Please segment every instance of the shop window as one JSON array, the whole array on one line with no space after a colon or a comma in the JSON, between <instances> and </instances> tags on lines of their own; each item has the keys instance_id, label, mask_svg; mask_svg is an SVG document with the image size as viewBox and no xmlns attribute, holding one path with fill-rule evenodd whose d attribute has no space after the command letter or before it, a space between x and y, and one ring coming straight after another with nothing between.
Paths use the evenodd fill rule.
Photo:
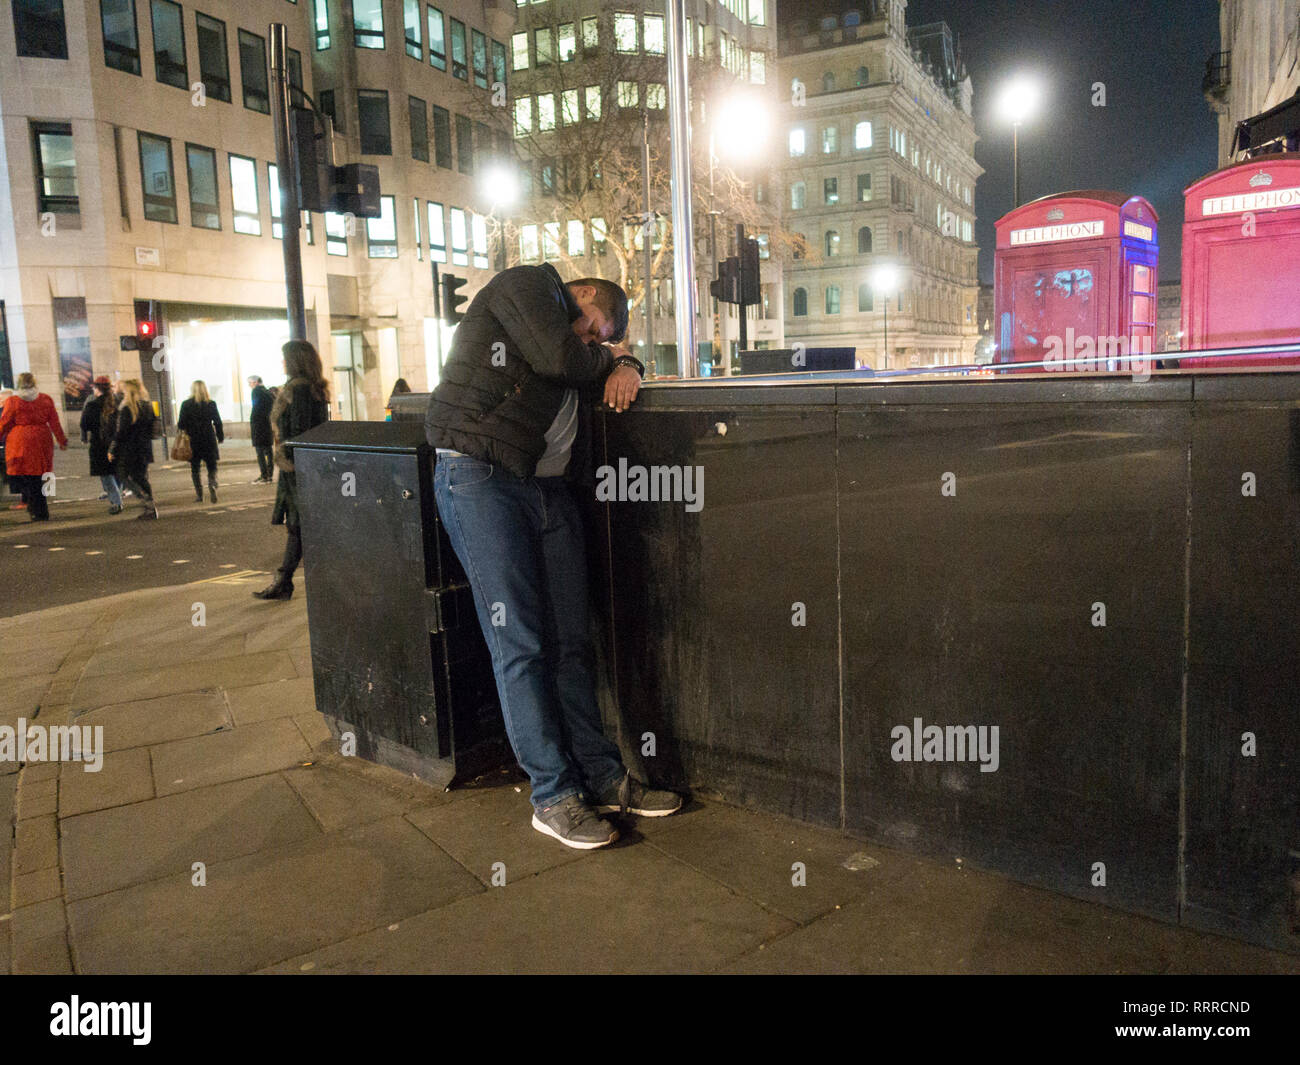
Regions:
<instances>
[{"instance_id":1,"label":"shop window","mask_svg":"<svg viewBox=\"0 0 1300 1065\"><path fill-rule=\"evenodd\" d=\"M81 297L53 297L52 304L56 342L62 379L63 407L66 411L81 410L92 392L91 384L92 362L85 299Z\"/></svg>"},{"instance_id":2,"label":"shop window","mask_svg":"<svg viewBox=\"0 0 1300 1065\"><path fill-rule=\"evenodd\" d=\"M387 90L358 90L358 121L360 132L360 150L362 155L391 155L391 133L390 129L388 95Z\"/></svg>"},{"instance_id":3,"label":"shop window","mask_svg":"<svg viewBox=\"0 0 1300 1065\"><path fill-rule=\"evenodd\" d=\"M171 150L171 143L169 139L141 132L139 136L139 145L144 201L144 216L148 220L175 224L177 220L176 195Z\"/></svg>"},{"instance_id":4,"label":"shop window","mask_svg":"<svg viewBox=\"0 0 1300 1065\"><path fill-rule=\"evenodd\" d=\"M72 128L69 123L31 123L34 152L39 213L78 214L80 209L76 166Z\"/></svg>"},{"instance_id":5,"label":"shop window","mask_svg":"<svg viewBox=\"0 0 1300 1065\"><path fill-rule=\"evenodd\" d=\"M231 154L229 160L232 194L233 226L235 232L248 235L260 236L261 228L256 165L253 159Z\"/></svg>"},{"instance_id":6,"label":"shop window","mask_svg":"<svg viewBox=\"0 0 1300 1065\"><path fill-rule=\"evenodd\" d=\"M192 227L216 230L221 229L218 198L216 153L213 149L191 144L186 144L187 180L189 194L191 223Z\"/></svg>"},{"instance_id":7,"label":"shop window","mask_svg":"<svg viewBox=\"0 0 1300 1065\"><path fill-rule=\"evenodd\" d=\"M395 210L395 197L385 195L381 198L381 215L377 218L370 218L366 220L368 258L398 258Z\"/></svg>"},{"instance_id":8,"label":"shop window","mask_svg":"<svg viewBox=\"0 0 1300 1065\"><path fill-rule=\"evenodd\" d=\"M14 30L18 56L38 58L68 59L67 40L62 0L13 0L12 7Z\"/></svg>"},{"instance_id":9,"label":"shop window","mask_svg":"<svg viewBox=\"0 0 1300 1065\"><path fill-rule=\"evenodd\" d=\"M384 45L383 0L353 0L354 45L358 48L383 50Z\"/></svg>"},{"instance_id":10,"label":"shop window","mask_svg":"<svg viewBox=\"0 0 1300 1065\"><path fill-rule=\"evenodd\" d=\"M135 0L101 0L100 6L102 35L106 67L136 75L141 75L141 67L136 16Z\"/></svg>"},{"instance_id":11,"label":"shop window","mask_svg":"<svg viewBox=\"0 0 1300 1065\"><path fill-rule=\"evenodd\" d=\"M268 75L265 43L264 39L240 28L238 35L243 96L243 104L245 108L263 113L269 114Z\"/></svg>"},{"instance_id":12,"label":"shop window","mask_svg":"<svg viewBox=\"0 0 1300 1065\"><path fill-rule=\"evenodd\" d=\"M153 40L156 78L159 82L184 89L189 88L181 5L168 0L151 0Z\"/></svg>"}]
</instances>

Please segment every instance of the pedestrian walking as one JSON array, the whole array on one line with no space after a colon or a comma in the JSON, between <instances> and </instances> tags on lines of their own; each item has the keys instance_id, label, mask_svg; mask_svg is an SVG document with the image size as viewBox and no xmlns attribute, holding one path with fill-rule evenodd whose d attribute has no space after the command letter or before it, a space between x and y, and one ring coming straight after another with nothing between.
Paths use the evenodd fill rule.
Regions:
<instances>
[{"instance_id":1,"label":"pedestrian walking","mask_svg":"<svg viewBox=\"0 0 1300 1065\"><path fill-rule=\"evenodd\" d=\"M157 519L159 515L148 476L148 467L153 461L152 429L156 419L148 392L138 379L127 379L122 382L122 392L118 407L114 437L109 449L109 460L116 463L119 481L134 490L144 508L138 519Z\"/></svg>"},{"instance_id":2,"label":"pedestrian walking","mask_svg":"<svg viewBox=\"0 0 1300 1065\"><path fill-rule=\"evenodd\" d=\"M594 652L588 628L587 562L581 514L573 486L594 490L590 407L599 394L612 409L624 411L638 394L643 366L619 343L629 324L626 292L607 279L585 278L565 284L551 264L507 268L481 288L457 329L440 383L431 395L426 416L426 437L438 451L434 480L436 505L452 546L468 578L491 657L507 733L518 761L532 781L533 827L573 848L592 849L613 843L619 832L599 815L610 812L666 817L683 805L678 794L652 789L631 776L616 745L605 736L595 693Z\"/></svg>"},{"instance_id":3,"label":"pedestrian walking","mask_svg":"<svg viewBox=\"0 0 1300 1065\"><path fill-rule=\"evenodd\" d=\"M272 484L274 470L272 454L274 441L270 418L270 413L274 400L271 391L264 385L261 376L250 376L247 381L251 391L252 405L250 415L250 425L251 441L256 454L259 468L259 477L251 483Z\"/></svg>"},{"instance_id":4,"label":"pedestrian walking","mask_svg":"<svg viewBox=\"0 0 1300 1065\"><path fill-rule=\"evenodd\" d=\"M82 443L88 443L89 451L90 475L99 477L106 497L110 502L109 513L114 515L122 512L122 495L115 468L107 454L115 433L117 402L110 379L106 376L96 377L93 383L95 396L87 402L81 416L80 427Z\"/></svg>"},{"instance_id":5,"label":"pedestrian walking","mask_svg":"<svg viewBox=\"0 0 1300 1065\"><path fill-rule=\"evenodd\" d=\"M217 405L211 398L204 380L194 380L191 387L191 396L181 404L176 424L177 430L188 434L190 442L190 457L191 473L197 502L204 501L200 473L200 464L206 464L210 502L218 503L217 486L218 444L224 442L224 431Z\"/></svg>"},{"instance_id":6,"label":"pedestrian walking","mask_svg":"<svg viewBox=\"0 0 1300 1065\"><path fill-rule=\"evenodd\" d=\"M330 411L328 385L323 375L320 357L312 345L304 340L291 340L282 347L287 380L277 393L271 413L274 440L273 459L279 472L272 524L285 524L287 532L286 550L274 583L252 595L263 600L288 600L293 594L293 576L302 557L302 546L294 467L284 443L328 419Z\"/></svg>"},{"instance_id":7,"label":"pedestrian walking","mask_svg":"<svg viewBox=\"0 0 1300 1065\"><path fill-rule=\"evenodd\" d=\"M38 392L34 375L26 371L18 375L16 392L6 400L0 415L0 443L4 443L6 474L19 490L31 521L49 520L48 501L46 494L47 474L53 473L53 441L57 439L61 450L67 450L67 438L50 395Z\"/></svg>"}]
</instances>

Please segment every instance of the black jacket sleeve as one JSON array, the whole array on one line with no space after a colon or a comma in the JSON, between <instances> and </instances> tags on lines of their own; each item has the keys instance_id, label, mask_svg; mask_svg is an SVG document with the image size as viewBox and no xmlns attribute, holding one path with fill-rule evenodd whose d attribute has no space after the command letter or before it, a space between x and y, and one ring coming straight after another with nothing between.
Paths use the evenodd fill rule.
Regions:
<instances>
[{"instance_id":1,"label":"black jacket sleeve","mask_svg":"<svg viewBox=\"0 0 1300 1065\"><path fill-rule=\"evenodd\" d=\"M87 403L83 409L80 419L80 429L81 441L85 444L88 440L93 424L92 414L97 417L99 412L99 405L93 400Z\"/></svg>"},{"instance_id":2,"label":"black jacket sleeve","mask_svg":"<svg viewBox=\"0 0 1300 1065\"><path fill-rule=\"evenodd\" d=\"M194 410L194 405L191 399L186 399L182 403L178 413L176 427L178 431L184 431L192 437L194 435L191 423Z\"/></svg>"},{"instance_id":3,"label":"black jacket sleeve","mask_svg":"<svg viewBox=\"0 0 1300 1065\"><path fill-rule=\"evenodd\" d=\"M540 269L524 268L499 274L487 308L514 342L524 358L539 376L557 379L570 386L580 386L604 379L612 369L613 357L604 345L585 343L572 331L561 293L555 290L554 282Z\"/></svg>"},{"instance_id":4,"label":"black jacket sleeve","mask_svg":"<svg viewBox=\"0 0 1300 1065\"><path fill-rule=\"evenodd\" d=\"M217 442L224 443L224 433L222 421L215 401L209 404L211 413L211 419L215 428Z\"/></svg>"}]
</instances>

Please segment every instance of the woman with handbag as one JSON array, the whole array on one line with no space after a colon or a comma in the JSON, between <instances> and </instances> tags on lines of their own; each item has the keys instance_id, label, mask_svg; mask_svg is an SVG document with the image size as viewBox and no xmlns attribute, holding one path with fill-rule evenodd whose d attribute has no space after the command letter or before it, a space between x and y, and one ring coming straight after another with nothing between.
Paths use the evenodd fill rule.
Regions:
<instances>
[{"instance_id":1,"label":"woman with handbag","mask_svg":"<svg viewBox=\"0 0 1300 1065\"><path fill-rule=\"evenodd\" d=\"M218 502L216 472L219 455L218 444L224 441L223 425L216 405L202 380L196 380L192 382L191 397L182 403L177 420L178 438L172 457L178 461L189 460L197 503L203 501L200 473L200 462L207 466L210 502Z\"/></svg>"},{"instance_id":2,"label":"woman with handbag","mask_svg":"<svg viewBox=\"0 0 1300 1065\"><path fill-rule=\"evenodd\" d=\"M156 419L148 392L137 378L122 381L122 397L118 409L114 436L109 446L108 459L117 464L119 481L131 487L142 502L145 508L138 519L157 519L159 514L148 478L148 465L153 462L153 429Z\"/></svg>"},{"instance_id":3,"label":"woman with handbag","mask_svg":"<svg viewBox=\"0 0 1300 1065\"><path fill-rule=\"evenodd\" d=\"M287 380L276 396L271 413L271 421L274 437L273 461L279 472L272 524L285 524L288 534L284 557L275 581L262 591L253 593L254 597L266 600L288 600L293 594L292 578L302 557L302 547L294 468L284 443L328 419L330 411L328 385L324 377L320 358L312 344L302 340L291 340L282 347Z\"/></svg>"}]
</instances>

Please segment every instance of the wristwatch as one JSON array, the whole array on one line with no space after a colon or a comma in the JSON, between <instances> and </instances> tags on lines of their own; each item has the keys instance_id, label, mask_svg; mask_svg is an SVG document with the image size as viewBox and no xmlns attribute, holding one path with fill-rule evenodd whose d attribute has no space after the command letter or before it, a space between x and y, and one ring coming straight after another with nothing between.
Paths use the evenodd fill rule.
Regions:
<instances>
[{"instance_id":1,"label":"wristwatch","mask_svg":"<svg viewBox=\"0 0 1300 1065\"><path fill-rule=\"evenodd\" d=\"M637 370L639 376L644 377L644 366L639 360L632 356L628 355L623 355L614 359L612 366L616 368L621 365L627 365L631 366Z\"/></svg>"}]
</instances>

